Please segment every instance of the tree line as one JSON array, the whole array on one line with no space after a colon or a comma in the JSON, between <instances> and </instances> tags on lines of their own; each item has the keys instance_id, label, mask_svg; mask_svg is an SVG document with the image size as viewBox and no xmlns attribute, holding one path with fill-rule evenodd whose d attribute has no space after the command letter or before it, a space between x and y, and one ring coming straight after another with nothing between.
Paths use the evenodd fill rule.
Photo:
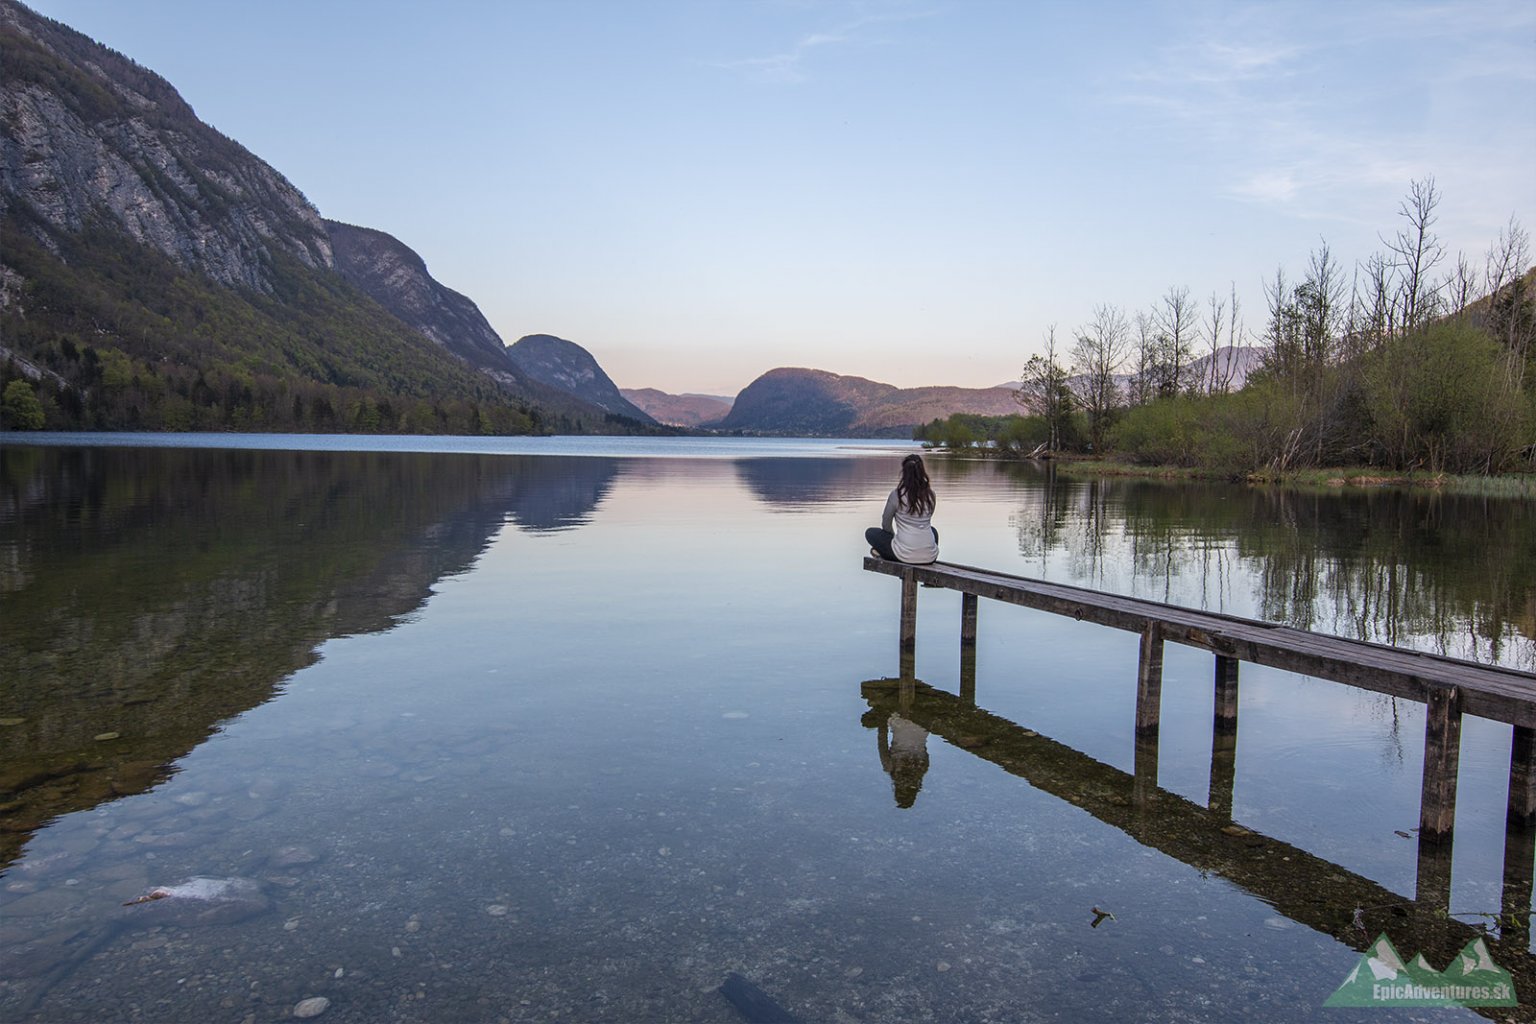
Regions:
<instances>
[{"instance_id":1,"label":"tree line","mask_svg":"<svg viewBox=\"0 0 1536 1024\"><path fill-rule=\"evenodd\" d=\"M1397 228L1378 252L1346 268L1323 241L1295 280L1281 267L1264 286L1266 309L1259 366L1236 391L1234 357L1249 341L1235 287L1197 302L1186 286L1171 287L1151 310L1130 314L1114 304L1100 304L1063 346L1053 326L1024 367L1017 395L1024 414L996 419L957 416L918 427L917 438L954 447L987 442L996 447L1115 455L1132 461L1238 472L1275 471L1346 465L1483 474L1529 468L1536 459L1536 285L1527 233L1513 217L1478 262L1447 251L1434 231L1441 196L1432 177L1413 183L1399 207Z\"/></svg>"}]
</instances>

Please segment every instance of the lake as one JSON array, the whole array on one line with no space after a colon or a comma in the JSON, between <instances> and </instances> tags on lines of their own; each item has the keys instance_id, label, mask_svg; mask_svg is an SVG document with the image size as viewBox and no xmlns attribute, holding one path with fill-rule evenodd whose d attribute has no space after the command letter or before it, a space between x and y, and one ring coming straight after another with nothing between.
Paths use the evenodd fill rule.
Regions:
<instances>
[{"instance_id":1,"label":"lake","mask_svg":"<svg viewBox=\"0 0 1536 1024\"><path fill-rule=\"evenodd\" d=\"M320 1008L322 1022L745 1021L743 990L806 1021L920 1021L1474 1020L1471 1009L1321 1009L1380 930L1407 959L1422 948L1437 970L1464 936L1485 931L1515 978L1535 976L1529 948L1530 861L1506 879L1505 806L1511 727L1465 719L1449 921L1415 906L1423 705L1245 664L1230 814L1212 812L1211 657L1169 644L1164 671L1159 807L1151 820L1129 811L1137 637L1048 614L982 601L974 670L961 671L958 594L922 590L914 681L898 682L898 583L861 570L863 528L875 524L906 445L881 441L93 436L5 439L0 468L0 1021L267 1022ZM1536 669L1536 519L1528 502L1385 490L1308 492L1215 484L1064 480L1035 467L931 457L943 559L1517 667ZM1532 1019L1523 1007L1482 1012L1493 1019Z\"/></svg>"}]
</instances>

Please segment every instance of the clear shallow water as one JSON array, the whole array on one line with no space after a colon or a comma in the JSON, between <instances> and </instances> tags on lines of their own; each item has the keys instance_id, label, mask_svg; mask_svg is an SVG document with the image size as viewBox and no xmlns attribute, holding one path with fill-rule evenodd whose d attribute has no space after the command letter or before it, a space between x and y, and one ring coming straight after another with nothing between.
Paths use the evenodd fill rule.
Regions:
<instances>
[{"instance_id":1,"label":"clear shallow water","mask_svg":"<svg viewBox=\"0 0 1536 1024\"><path fill-rule=\"evenodd\" d=\"M1172 645L1166 657L1159 813L1139 820L1128 810L1136 638L1043 614L983 603L973 708L960 699L957 595L923 591L916 675L942 693L877 682L897 673L895 583L859 570L860 538L893 481L894 457L734 441L779 457L633 458L10 446L0 449L0 656L0 772L5 832L0 835L0 1020L281 1020L306 996L330 998L324 1021L743 1020L716 989L738 971L803 1020L1311 1020L1360 955L1333 935L1363 899L1406 956L1432 940L1412 911L1418 800L1422 707L1245 665L1232 817L1256 836L1225 836L1210 815L1210 659ZM934 460L945 558L1526 666L1531 656L1528 508L1382 493L1359 498L1136 484L1052 484L1029 472ZM1501 907L1509 727L1466 720L1451 908L1468 924ZM123 902L194 877L251 879L256 894L207 920L170 899L124 907ZM1472 1018L1469 1012L1368 1010L1361 1020Z\"/></svg>"}]
</instances>

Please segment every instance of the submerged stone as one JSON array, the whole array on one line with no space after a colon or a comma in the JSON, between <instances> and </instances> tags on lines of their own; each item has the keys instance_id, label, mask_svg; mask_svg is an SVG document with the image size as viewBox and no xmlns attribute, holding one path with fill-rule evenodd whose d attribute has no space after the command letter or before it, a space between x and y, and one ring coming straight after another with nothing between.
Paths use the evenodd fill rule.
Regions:
<instances>
[{"instance_id":1,"label":"submerged stone","mask_svg":"<svg viewBox=\"0 0 1536 1024\"><path fill-rule=\"evenodd\" d=\"M321 1015L329 1008L330 1002L327 997L309 997L296 1004L293 1010L293 1016L297 1018L312 1018Z\"/></svg>"},{"instance_id":2,"label":"submerged stone","mask_svg":"<svg viewBox=\"0 0 1536 1024\"><path fill-rule=\"evenodd\" d=\"M157 887L129 904L134 916L159 923L186 926L236 923L269 909L270 901L258 883L251 879L238 877L226 878L193 877L178 885Z\"/></svg>"}]
</instances>

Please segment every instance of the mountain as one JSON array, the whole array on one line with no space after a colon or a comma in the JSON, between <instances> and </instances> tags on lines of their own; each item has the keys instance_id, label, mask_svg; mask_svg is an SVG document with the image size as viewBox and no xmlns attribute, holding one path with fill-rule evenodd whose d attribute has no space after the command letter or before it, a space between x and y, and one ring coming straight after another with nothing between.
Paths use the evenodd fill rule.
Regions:
<instances>
[{"instance_id":1,"label":"mountain","mask_svg":"<svg viewBox=\"0 0 1536 1024\"><path fill-rule=\"evenodd\" d=\"M346 279L400 319L448 351L494 376L506 376L510 381L521 382L506 354L504 342L470 299L432 279L421 256L397 239L383 231L326 220L324 224L331 244L335 269Z\"/></svg>"},{"instance_id":2,"label":"mountain","mask_svg":"<svg viewBox=\"0 0 1536 1024\"><path fill-rule=\"evenodd\" d=\"M913 426L960 412L1000 416L1020 411L1009 387L970 389L955 387L928 387L905 389L867 379L804 368L780 368L769 371L750 383L738 396L729 414L717 424L720 429L759 433L835 436L909 436Z\"/></svg>"},{"instance_id":3,"label":"mountain","mask_svg":"<svg viewBox=\"0 0 1536 1024\"><path fill-rule=\"evenodd\" d=\"M734 398L694 394L670 394L653 388L631 389L620 388L620 393L626 399L660 423L682 427L696 427L717 422L729 412L734 402Z\"/></svg>"},{"instance_id":4,"label":"mountain","mask_svg":"<svg viewBox=\"0 0 1536 1024\"><path fill-rule=\"evenodd\" d=\"M471 299L433 279L420 255L387 232L326 220L336 272L402 321L519 396L561 415L568 423L584 420L612 424L606 413L615 413L646 422L641 416L585 401L580 395L559 386L553 386L521 371L501 338ZM596 367L595 360L583 351L582 355Z\"/></svg>"},{"instance_id":5,"label":"mountain","mask_svg":"<svg viewBox=\"0 0 1536 1024\"><path fill-rule=\"evenodd\" d=\"M528 378L559 390L610 414L635 420L642 424L656 425L656 421L624 397L617 387L586 349L570 341L549 335L539 334L522 337L506 350L514 367Z\"/></svg>"},{"instance_id":6,"label":"mountain","mask_svg":"<svg viewBox=\"0 0 1536 1024\"><path fill-rule=\"evenodd\" d=\"M522 379L472 302L431 280L418 256L387 235L327 222L297 188L275 169L202 121L168 82L128 58L11 0L0 0L0 385L23 379L38 393L48 427L84 429L331 430L508 433L593 427L628 429L605 412Z\"/></svg>"}]
</instances>

